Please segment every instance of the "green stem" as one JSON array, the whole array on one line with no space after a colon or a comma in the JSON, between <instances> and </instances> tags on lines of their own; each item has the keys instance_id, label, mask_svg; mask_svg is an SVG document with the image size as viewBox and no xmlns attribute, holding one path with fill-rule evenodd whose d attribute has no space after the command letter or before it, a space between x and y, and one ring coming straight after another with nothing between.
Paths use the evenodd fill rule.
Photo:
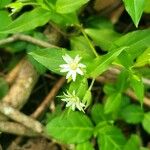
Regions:
<instances>
[{"instance_id":1,"label":"green stem","mask_svg":"<svg viewBox=\"0 0 150 150\"><path fill-rule=\"evenodd\" d=\"M95 81L95 78L93 78L90 86L88 90L91 90Z\"/></svg>"},{"instance_id":2,"label":"green stem","mask_svg":"<svg viewBox=\"0 0 150 150\"><path fill-rule=\"evenodd\" d=\"M98 56L98 55L94 47L86 34L82 27L80 25L80 29L82 33L87 41L91 49L95 55L97 58Z\"/></svg>"}]
</instances>

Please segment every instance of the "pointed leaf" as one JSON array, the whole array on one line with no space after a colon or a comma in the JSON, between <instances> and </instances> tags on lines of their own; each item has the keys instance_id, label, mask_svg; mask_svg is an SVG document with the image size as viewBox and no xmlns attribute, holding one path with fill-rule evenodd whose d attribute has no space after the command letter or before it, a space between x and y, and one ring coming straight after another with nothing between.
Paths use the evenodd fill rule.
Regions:
<instances>
[{"instance_id":1,"label":"pointed leaf","mask_svg":"<svg viewBox=\"0 0 150 150\"><path fill-rule=\"evenodd\" d=\"M124 145L126 142L125 138L119 129L113 126L107 126L103 127L103 129L99 131L98 143L99 147L100 150L122 150L124 146Z\"/></svg>"},{"instance_id":2,"label":"pointed leaf","mask_svg":"<svg viewBox=\"0 0 150 150\"><path fill-rule=\"evenodd\" d=\"M0 0L0 8L4 8L5 6L11 2L11 0Z\"/></svg>"},{"instance_id":3,"label":"pointed leaf","mask_svg":"<svg viewBox=\"0 0 150 150\"><path fill-rule=\"evenodd\" d=\"M97 124L100 122L112 120L111 116L107 114L104 113L104 106L100 104L96 104L92 107L91 114L93 121Z\"/></svg>"},{"instance_id":4,"label":"pointed leaf","mask_svg":"<svg viewBox=\"0 0 150 150\"><path fill-rule=\"evenodd\" d=\"M93 145L89 142L83 142L85 143L78 144L75 149L76 150L94 150Z\"/></svg>"},{"instance_id":5,"label":"pointed leaf","mask_svg":"<svg viewBox=\"0 0 150 150\"><path fill-rule=\"evenodd\" d=\"M125 146L123 150L140 150L140 142L141 144L140 139L137 135L131 135L130 139L128 141Z\"/></svg>"},{"instance_id":6,"label":"pointed leaf","mask_svg":"<svg viewBox=\"0 0 150 150\"><path fill-rule=\"evenodd\" d=\"M132 104L133 105L129 105L124 108L121 110L121 114L120 114L123 119L128 123L136 124L141 122L143 120L144 116L144 112L140 106Z\"/></svg>"},{"instance_id":7,"label":"pointed leaf","mask_svg":"<svg viewBox=\"0 0 150 150\"><path fill-rule=\"evenodd\" d=\"M104 106L105 113L116 112L119 108L121 105L122 96L121 93L115 93L109 96L108 97L106 100L105 107Z\"/></svg>"},{"instance_id":8,"label":"pointed leaf","mask_svg":"<svg viewBox=\"0 0 150 150\"><path fill-rule=\"evenodd\" d=\"M116 40L120 37L120 34L111 29L100 29L102 30L98 29L92 29L88 28L90 29L85 29L85 32L93 39L96 44L102 48L102 49L107 51L110 50L111 46L112 46L112 42Z\"/></svg>"},{"instance_id":9,"label":"pointed leaf","mask_svg":"<svg viewBox=\"0 0 150 150\"><path fill-rule=\"evenodd\" d=\"M146 1L145 4L144 12L149 13L150 13L150 0L144 0Z\"/></svg>"},{"instance_id":10,"label":"pointed leaf","mask_svg":"<svg viewBox=\"0 0 150 150\"><path fill-rule=\"evenodd\" d=\"M101 74L108 69L109 65L114 61L121 52L127 48L128 47L124 47L122 48L116 49L112 51L111 51L107 54L103 56L97 58L92 62L89 64L89 69L87 74L91 77L95 78Z\"/></svg>"},{"instance_id":11,"label":"pointed leaf","mask_svg":"<svg viewBox=\"0 0 150 150\"><path fill-rule=\"evenodd\" d=\"M129 67L133 66L133 61L131 56L128 52L124 51L119 55L118 59L119 57L119 60L123 66L127 69L129 69Z\"/></svg>"},{"instance_id":12,"label":"pointed leaf","mask_svg":"<svg viewBox=\"0 0 150 150\"><path fill-rule=\"evenodd\" d=\"M141 78L136 75L132 74L134 75L131 75L130 80L131 87L132 87L137 97L141 104L143 104L144 94L144 86Z\"/></svg>"},{"instance_id":13,"label":"pointed leaf","mask_svg":"<svg viewBox=\"0 0 150 150\"><path fill-rule=\"evenodd\" d=\"M29 53L29 55L30 55L37 61L50 70L56 73L61 74L60 72L60 68L59 65L64 64L64 59L63 61L62 57L65 53L65 50L57 49L58 48L53 48L51 49L47 48L45 49L39 49L35 51Z\"/></svg>"},{"instance_id":14,"label":"pointed leaf","mask_svg":"<svg viewBox=\"0 0 150 150\"><path fill-rule=\"evenodd\" d=\"M56 11L63 14L68 13L70 13L77 10L78 9L83 5L87 3L89 0L75 0L77 1L73 0L57 0L56 5Z\"/></svg>"},{"instance_id":15,"label":"pointed leaf","mask_svg":"<svg viewBox=\"0 0 150 150\"><path fill-rule=\"evenodd\" d=\"M70 94L71 93L75 90L77 96L82 100L82 98L83 98L85 94L88 89L88 82L86 78L84 78L80 77L79 79L79 76L76 80L76 82L71 82L69 89Z\"/></svg>"},{"instance_id":16,"label":"pointed leaf","mask_svg":"<svg viewBox=\"0 0 150 150\"><path fill-rule=\"evenodd\" d=\"M58 74L63 75L65 74L63 73L61 73L60 70L60 65L65 64L67 63L63 60L62 56L65 56L63 55L67 54L71 57L73 58L77 55L80 55L82 58L81 63L85 64L87 67L87 62L89 62L90 56L81 51L69 51L65 49L59 48L47 48L43 49L38 49L35 51L29 53L29 55L30 55L37 61L50 70Z\"/></svg>"},{"instance_id":17,"label":"pointed leaf","mask_svg":"<svg viewBox=\"0 0 150 150\"><path fill-rule=\"evenodd\" d=\"M11 17L10 17L8 12L1 10L0 11L0 31L2 29L12 22ZM7 34L0 33L0 39L4 38L8 35Z\"/></svg>"},{"instance_id":18,"label":"pointed leaf","mask_svg":"<svg viewBox=\"0 0 150 150\"><path fill-rule=\"evenodd\" d=\"M145 5L145 0L123 0L125 5L125 7L127 11L131 17L136 27L138 27L139 22L141 18Z\"/></svg>"},{"instance_id":19,"label":"pointed leaf","mask_svg":"<svg viewBox=\"0 0 150 150\"><path fill-rule=\"evenodd\" d=\"M24 13L24 14L20 16L7 26L2 29L0 29L0 33L13 33L26 31L31 30L39 26L41 26L48 22L50 18L51 14L50 12L45 10L41 8L36 8L32 10L32 11Z\"/></svg>"},{"instance_id":20,"label":"pointed leaf","mask_svg":"<svg viewBox=\"0 0 150 150\"><path fill-rule=\"evenodd\" d=\"M150 47L148 48L138 57L134 66L136 67L140 67L144 66L148 64L149 66L150 62Z\"/></svg>"},{"instance_id":21,"label":"pointed leaf","mask_svg":"<svg viewBox=\"0 0 150 150\"><path fill-rule=\"evenodd\" d=\"M150 125L149 127L150 123L150 112L149 112L145 114L144 117L143 121L142 122L143 127L150 135Z\"/></svg>"},{"instance_id":22,"label":"pointed leaf","mask_svg":"<svg viewBox=\"0 0 150 150\"><path fill-rule=\"evenodd\" d=\"M87 42L87 41L84 36L74 36L76 37L72 37L71 40L71 47L73 50L77 50L84 51L84 52L89 54L94 57L95 57L95 56L92 51L91 48Z\"/></svg>"},{"instance_id":23,"label":"pointed leaf","mask_svg":"<svg viewBox=\"0 0 150 150\"><path fill-rule=\"evenodd\" d=\"M93 126L89 118L86 116L78 112L72 112L72 111L68 114L62 115L51 120L52 121L48 123L46 127L46 130L49 135L58 140L67 143L81 143L87 140L92 136L93 132Z\"/></svg>"},{"instance_id":24,"label":"pointed leaf","mask_svg":"<svg viewBox=\"0 0 150 150\"><path fill-rule=\"evenodd\" d=\"M143 30L139 30L131 32L128 33L121 37L117 40L113 42L113 44L111 48L112 49L116 48L116 46L119 47L128 46L127 53L129 53L132 59L133 59L140 55L146 48L150 47L150 29L147 29Z\"/></svg>"}]
</instances>

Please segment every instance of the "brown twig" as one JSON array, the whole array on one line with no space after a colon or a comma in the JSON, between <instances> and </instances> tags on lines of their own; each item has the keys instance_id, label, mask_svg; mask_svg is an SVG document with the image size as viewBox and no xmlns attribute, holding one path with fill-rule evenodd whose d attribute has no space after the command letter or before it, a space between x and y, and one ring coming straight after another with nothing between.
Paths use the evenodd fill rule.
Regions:
<instances>
[{"instance_id":1,"label":"brown twig","mask_svg":"<svg viewBox=\"0 0 150 150\"><path fill-rule=\"evenodd\" d=\"M17 78L14 83L11 87L8 93L2 100L2 101L7 103L11 105L13 107L19 109L21 109L27 101L34 86L35 85L39 75L32 65L28 60L24 59L23 64L21 64L21 68L18 74ZM7 117L1 114L0 115L0 120L7 120Z\"/></svg>"},{"instance_id":2,"label":"brown twig","mask_svg":"<svg viewBox=\"0 0 150 150\"><path fill-rule=\"evenodd\" d=\"M35 111L35 112L30 115L34 118L35 118L39 117L46 109L47 107L48 109L48 105L49 106L51 101L53 100L57 93L60 88L61 88L65 81L65 78L63 77L59 80L58 81L50 91L49 93L40 105Z\"/></svg>"},{"instance_id":3,"label":"brown twig","mask_svg":"<svg viewBox=\"0 0 150 150\"><path fill-rule=\"evenodd\" d=\"M6 75L5 79L8 84L12 84L15 80L17 76L18 75L21 68L24 62L24 59L22 59L10 72Z\"/></svg>"},{"instance_id":4,"label":"brown twig","mask_svg":"<svg viewBox=\"0 0 150 150\"><path fill-rule=\"evenodd\" d=\"M111 83L115 82L115 78L117 74L119 74L118 70L117 70L113 68L113 69L109 69L110 70L106 72L101 76L96 79L96 81L97 81L101 83ZM132 90L129 89L124 93L133 99L134 100L138 101L138 99L135 94ZM150 107L150 99L149 98L145 96L143 102L145 105ZM109 78L111 77L106 75L106 74L110 74L111 72L112 76L114 73L114 77L113 78ZM148 80L149 81L146 80L145 84L150 84L148 82L150 81ZM112 70L113 70L113 74L112 71Z\"/></svg>"},{"instance_id":5,"label":"brown twig","mask_svg":"<svg viewBox=\"0 0 150 150\"><path fill-rule=\"evenodd\" d=\"M118 74L119 75L121 71L121 68L117 67L110 67L108 70L108 72L107 70L105 76L110 75L110 74L116 78ZM150 79L146 78L142 78L142 80L145 85L149 85L150 87Z\"/></svg>"},{"instance_id":6,"label":"brown twig","mask_svg":"<svg viewBox=\"0 0 150 150\"><path fill-rule=\"evenodd\" d=\"M21 67L21 69L19 73L15 82L10 89L9 93L1 100L9 104L15 108L20 109L22 108L28 99L33 88L39 76L37 72L30 62L29 61L25 59Z\"/></svg>"},{"instance_id":7,"label":"brown twig","mask_svg":"<svg viewBox=\"0 0 150 150\"><path fill-rule=\"evenodd\" d=\"M32 118L38 118L45 110L49 105L57 93L60 88L61 88L65 81L65 77L64 79L63 77L59 80L58 81L50 91L49 93L45 98L38 108L34 111L35 112L30 115ZM16 145L18 145L22 139L22 137L17 137L15 140ZM9 146L12 147L14 142Z\"/></svg>"},{"instance_id":8,"label":"brown twig","mask_svg":"<svg viewBox=\"0 0 150 150\"><path fill-rule=\"evenodd\" d=\"M33 132L33 131L18 123L7 121L0 121L0 131L3 132L9 133L22 136L22 135L25 136L31 136L31 137L39 135L35 132Z\"/></svg>"},{"instance_id":9,"label":"brown twig","mask_svg":"<svg viewBox=\"0 0 150 150\"><path fill-rule=\"evenodd\" d=\"M138 99L133 91L128 89L125 93L127 94L125 95L127 95L133 99L134 100L138 100ZM143 102L145 105L150 107L150 99L145 96L143 100Z\"/></svg>"},{"instance_id":10,"label":"brown twig","mask_svg":"<svg viewBox=\"0 0 150 150\"><path fill-rule=\"evenodd\" d=\"M17 77L14 84L13 85L10 89L9 93L6 95L2 101L9 103L12 106L18 109L22 108L22 106L26 103L37 80L39 75L37 73L32 65L28 60L25 60L24 66L23 64L20 69L18 75L17 74L18 69L13 70L12 74L7 76L6 79L10 84L15 78L17 75ZM3 40L0 40L0 45L2 45L17 41L18 40L20 40L32 43L33 44L35 44L39 46L47 48L48 47L53 47L57 48L58 47L49 43L32 37L28 35L19 34L15 34L10 37ZM0 115L0 120L7 120L8 118L6 116ZM50 41L55 39L57 35L55 32L55 37L54 39L51 35ZM56 44L57 44L58 40L57 41L53 43ZM19 121L20 123L23 121L17 120L15 121ZM28 122L26 122L28 125L29 120L28 121L26 120ZM31 129L33 126L30 127ZM18 112L19 114L21 113L19 112ZM10 116L9 116L10 118L12 117ZM16 119L14 118L13 118L14 120ZM23 125L25 123L24 121ZM33 77L32 75L33 72ZM26 126L28 126L29 127L27 124Z\"/></svg>"},{"instance_id":11,"label":"brown twig","mask_svg":"<svg viewBox=\"0 0 150 150\"><path fill-rule=\"evenodd\" d=\"M22 124L28 128L36 132L37 133L41 133L43 130L43 126L37 121L30 117L29 117L15 109L6 103L2 102L0 102L0 112L8 117L13 120L17 122Z\"/></svg>"},{"instance_id":12,"label":"brown twig","mask_svg":"<svg viewBox=\"0 0 150 150\"><path fill-rule=\"evenodd\" d=\"M42 47L51 47L58 48L58 47L47 42L34 38L28 35L20 34L16 34L12 35L12 36L2 40L0 40L0 45L3 45L8 44L12 42L14 42L18 40L20 40L28 42Z\"/></svg>"}]
</instances>

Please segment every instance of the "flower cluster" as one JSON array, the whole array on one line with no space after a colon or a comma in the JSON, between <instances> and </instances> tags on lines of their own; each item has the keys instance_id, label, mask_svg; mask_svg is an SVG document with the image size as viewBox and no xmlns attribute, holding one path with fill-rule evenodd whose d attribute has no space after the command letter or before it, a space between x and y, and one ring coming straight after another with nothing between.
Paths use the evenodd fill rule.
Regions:
<instances>
[{"instance_id":1,"label":"flower cluster","mask_svg":"<svg viewBox=\"0 0 150 150\"><path fill-rule=\"evenodd\" d=\"M80 101L79 97L76 96L75 91L74 91L71 93L70 94L67 90L66 94L65 92L64 95L62 99L60 100L67 102L66 107L70 107L73 111L77 108L79 110L84 112L84 109L83 109L85 106L86 105L81 102Z\"/></svg>"},{"instance_id":2,"label":"flower cluster","mask_svg":"<svg viewBox=\"0 0 150 150\"><path fill-rule=\"evenodd\" d=\"M70 56L66 54L67 55L62 56L63 60L67 63L65 64L60 65L60 72L68 73L66 75L66 79L72 79L74 81L76 80L77 74L82 75L84 75L84 70L86 67L84 64L80 63L81 58L78 54L74 59L70 57ZM77 95L76 96L75 90L71 93L68 92L68 91L63 95L61 100L67 103L66 106L67 107L71 108L73 111L77 108L79 110L84 112L85 104L82 103Z\"/></svg>"}]
</instances>

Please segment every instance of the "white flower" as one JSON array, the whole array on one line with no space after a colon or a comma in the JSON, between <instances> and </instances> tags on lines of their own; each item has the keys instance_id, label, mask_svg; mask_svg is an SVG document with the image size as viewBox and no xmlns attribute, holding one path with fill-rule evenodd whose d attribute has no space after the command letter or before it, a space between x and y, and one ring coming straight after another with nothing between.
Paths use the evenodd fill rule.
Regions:
<instances>
[{"instance_id":1,"label":"white flower","mask_svg":"<svg viewBox=\"0 0 150 150\"><path fill-rule=\"evenodd\" d=\"M81 59L81 58L78 54L74 59L70 57L70 56L66 54L65 56L62 56L64 60L67 64L64 64L60 65L61 69L60 72L67 72L66 79L69 79L71 77L74 82L76 79L77 74L83 75L84 74L82 69L86 67L84 64L80 63L79 63Z\"/></svg>"},{"instance_id":2,"label":"white flower","mask_svg":"<svg viewBox=\"0 0 150 150\"><path fill-rule=\"evenodd\" d=\"M67 102L66 107L69 107L74 111L76 107L77 109L84 112L84 109L82 109L86 106L81 102L80 101L79 97L76 96L75 92L74 90L72 94L67 91L68 92L64 93L64 95L62 99L60 100Z\"/></svg>"}]
</instances>

